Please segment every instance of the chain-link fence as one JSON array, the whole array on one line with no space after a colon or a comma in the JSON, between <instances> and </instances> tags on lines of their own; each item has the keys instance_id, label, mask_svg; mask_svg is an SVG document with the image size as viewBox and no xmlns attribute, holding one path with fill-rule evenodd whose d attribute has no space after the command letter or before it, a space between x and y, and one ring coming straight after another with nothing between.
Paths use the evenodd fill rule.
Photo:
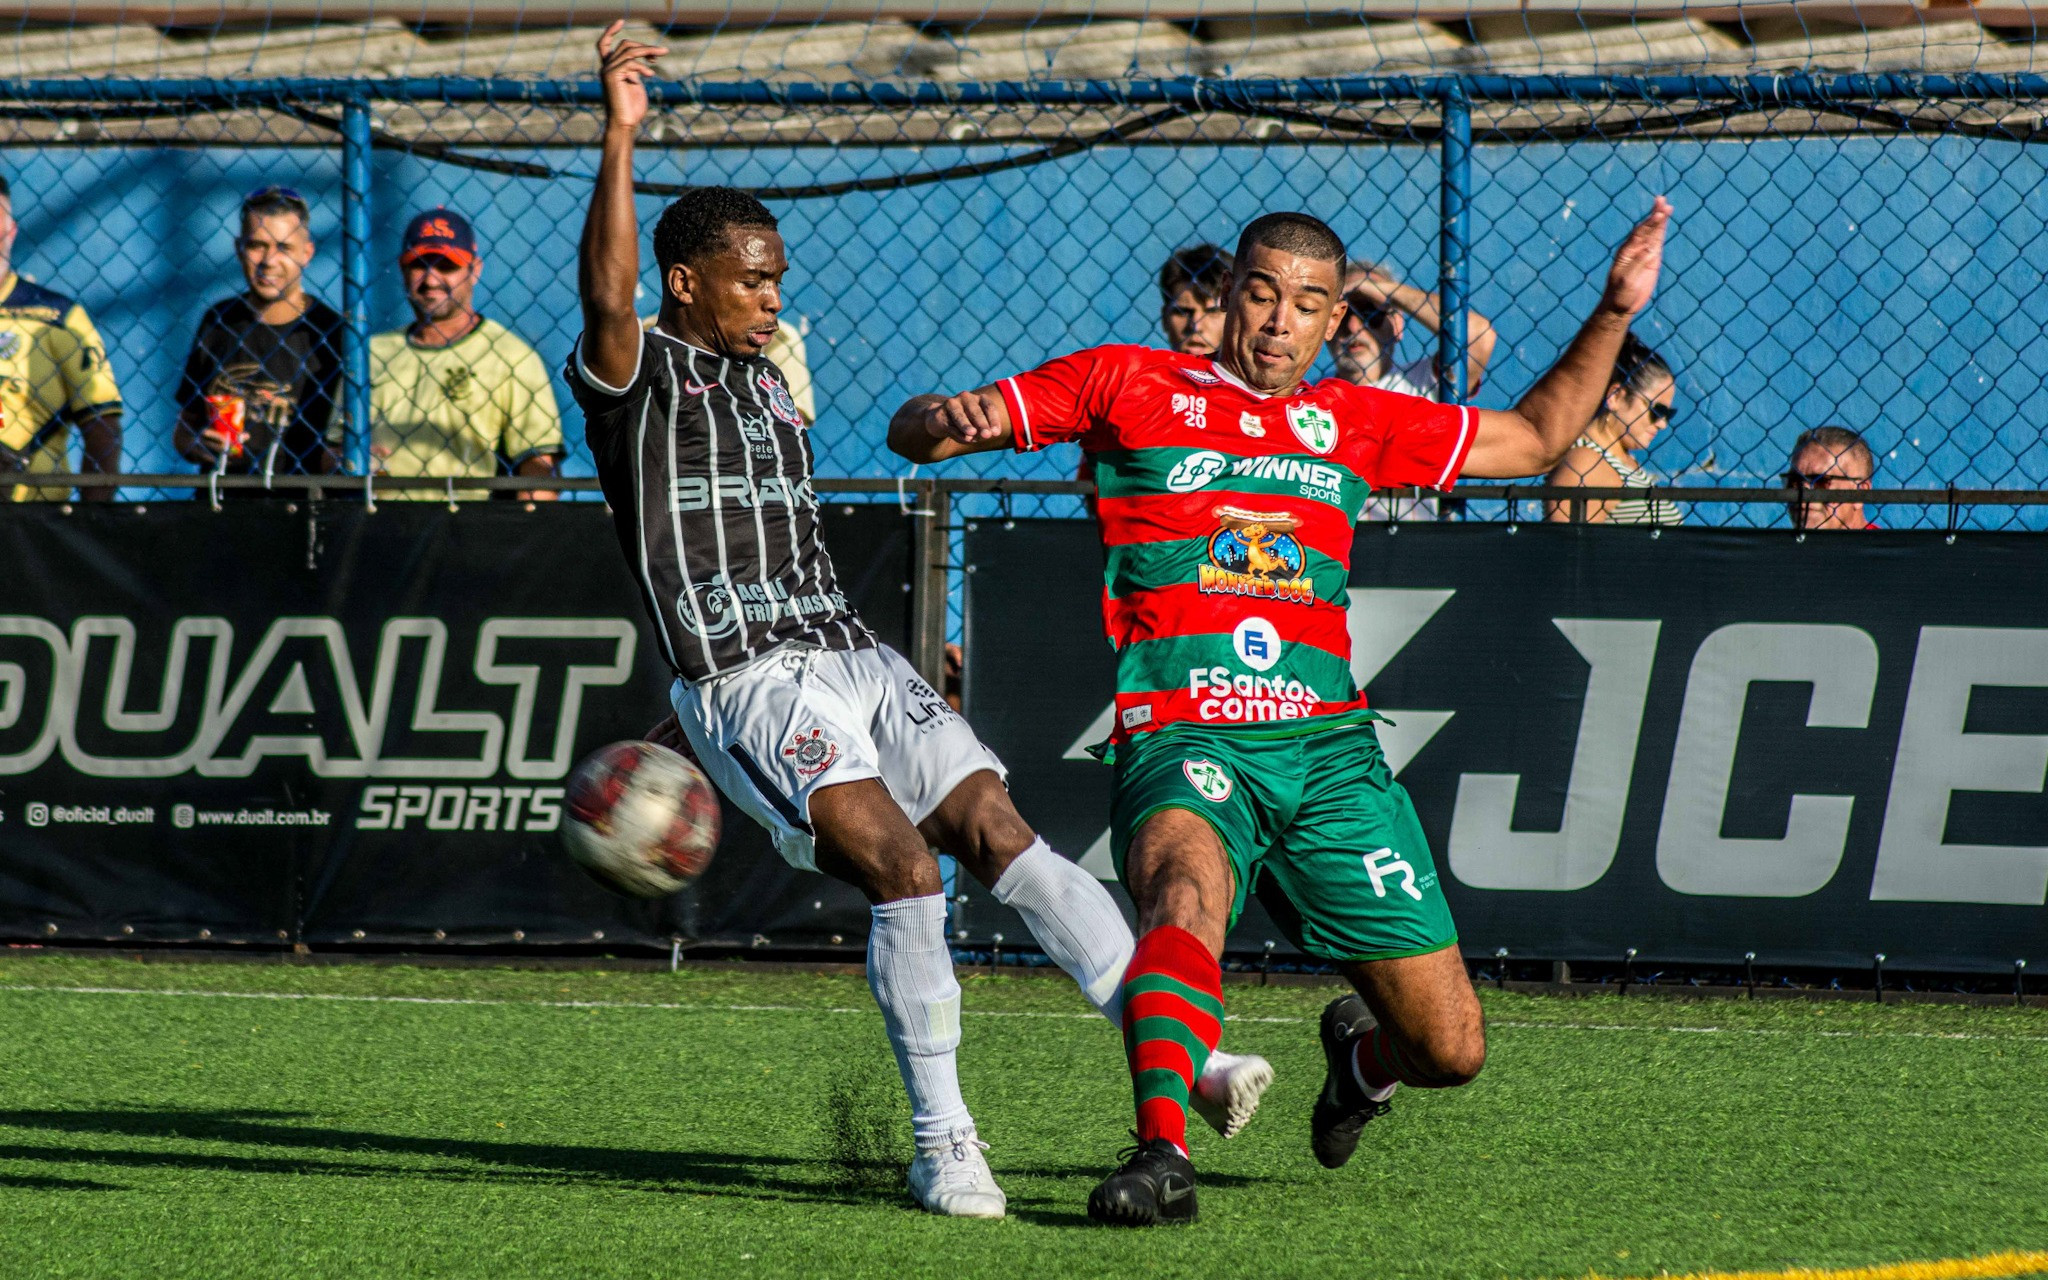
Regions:
<instances>
[{"instance_id":1,"label":"chain-link fence","mask_svg":"<svg viewBox=\"0 0 2048 1280\"><path fill-rule=\"evenodd\" d=\"M1179 247L1231 243L1243 222L1276 207L1315 211L1348 241L1361 317L1317 370L1407 383L1495 408L1510 405L1555 358L1595 299L1613 246L1659 192L1679 208L1662 289L1635 331L1658 360L1636 362L1552 482L1554 517L1783 526L1788 485L1822 495L1859 480L1920 496L1865 512L1883 526L2044 527L2025 497L2048 487L2048 251L2047 76L1988 75L1560 77L1492 75L1273 80L785 84L697 81L662 84L639 158L644 223L683 186L718 182L757 190L781 218L792 261L781 358L812 418L820 477L888 479L907 469L881 446L887 415L909 394L977 385L1088 344L1161 340L1160 266ZM574 254L600 126L595 85L565 80L27 80L0 82L0 170L11 186L13 294L0 302L1 442L34 473L103 466L116 404L124 498L153 494L163 474L233 473L413 477L436 498L552 490L540 476L592 474L579 416L560 376L579 328ZM251 238L290 236L243 209L253 192L305 202L311 247L275 246L253 257L303 255L306 292L332 310L279 308L243 274ZM969 460L947 474L1040 482L1073 476L1071 447ZM1389 504L1403 518L1540 519L1546 504L1530 498ZM1000 494L962 499L964 513L1078 513L1076 497ZM1795 457L1801 434L1832 425L1859 433L1871 466L1836 434ZM441 207L463 219L407 238L414 216ZM15 497L63 497L61 482L15 485ZM240 456L218 461L235 422L246 435Z\"/></svg>"}]
</instances>

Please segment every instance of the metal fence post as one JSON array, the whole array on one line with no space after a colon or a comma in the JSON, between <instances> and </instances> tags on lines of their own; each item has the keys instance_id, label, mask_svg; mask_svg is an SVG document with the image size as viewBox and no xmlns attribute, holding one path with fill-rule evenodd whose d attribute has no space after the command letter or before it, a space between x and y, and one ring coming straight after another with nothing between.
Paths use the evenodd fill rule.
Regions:
<instances>
[{"instance_id":1,"label":"metal fence post","mask_svg":"<svg viewBox=\"0 0 2048 1280\"><path fill-rule=\"evenodd\" d=\"M350 451L368 490L371 474L369 337L370 237L371 129L368 99L353 95L345 102L342 113L343 287L344 344L343 361L344 405L352 441Z\"/></svg>"},{"instance_id":2,"label":"metal fence post","mask_svg":"<svg viewBox=\"0 0 2048 1280\"><path fill-rule=\"evenodd\" d=\"M907 513L913 515L912 576L910 655L912 667L937 691L945 689L945 653L950 592L950 492L944 483L926 478L908 482L914 487L916 506Z\"/></svg>"},{"instance_id":3,"label":"metal fence post","mask_svg":"<svg viewBox=\"0 0 2048 1280\"><path fill-rule=\"evenodd\" d=\"M1441 138L1439 306L1442 318L1438 344L1439 400L1446 403L1462 403L1467 397L1467 311L1469 260L1469 202L1471 190L1471 131L1470 104L1463 79L1452 79L1443 93Z\"/></svg>"}]
</instances>

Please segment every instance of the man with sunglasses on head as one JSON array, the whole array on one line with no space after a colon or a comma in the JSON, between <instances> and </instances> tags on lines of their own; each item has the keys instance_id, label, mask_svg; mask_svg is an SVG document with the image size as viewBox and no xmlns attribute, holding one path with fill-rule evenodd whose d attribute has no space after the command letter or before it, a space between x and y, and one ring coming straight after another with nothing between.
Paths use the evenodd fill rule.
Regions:
<instances>
[{"instance_id":1,"label":"man with sunglasses on head","mask_svg":"<svg viewBox=\"0 0 2048 1280\"><path fill-rule=\"evenodd\" d=\"M564 447L559 414L547 367L531 346L502 325L479 314L473 301L483 265L473 228L460 213L441 206L417 215L406 225L399 262L415 323L372 338L371 452L381 476L447 478L458 500L483 500L491 491L459 484L460 480L509 474L539 478L554 476ZM450 489L393 490L390 496L444 501ZM519 490L521 499L553 499L553 490Z\"/></svg>"},{"instance_id":2,"label":"man with sunglasses on head","mask_svg":"<svg viewBox=\"0 0 2048 1280\"><path fill-rule=\"evenodd\" d=\"M1408 318L1414 318L1434 337L1443 323L1437 295L1400 282L1380 264L1354 259L1346 263L1345 289L1346 315L1335 337L1327 344L1338 377L1354 384L1426 399L1438 399L1441 382L1434 346L1408 364L1396 365L1395 356ZM1467 311L1467 398L1477 393L1495 346L1496 335L1490 320L1476 311ZM1361 520L1435 518L1437 508L1433 499L1374 497L1368 499Z\"/></svg>"},{"instance_id":3,"label":"man with sunglasses on head","mask_svg":"<svg viewBox=\"0 0 2048 1280\"><path fill-rule=\"evenodd\" d=\"M1801 491L1801 499L1787 506L1794 527L1803 530L1873 530L1879 526L1866 518L1863 502L1807 501L1806 491L1866 491L1871 488L1875 469L1875 453L1860 434L1844 426L1828 425L1804 431L1793 444L1785 487Z\"/></svg>"},{"instance_id":4,"label":"man with sunglasses on head","mask_svg":"<svg viewBox=\"0 0 2048 1280\"><path fill-rule=\"evenodd\" d=\"M239 206L236 250L246 289L214 305L202 316L180 380L174 445L180 455L212 472L268 475L329 474L340 470L346 428L337 407L342 360L342 317L306 291L302 275L316 254L307 200L292 188L272 186L251 193Z\"/></svg>"}]
</instances>

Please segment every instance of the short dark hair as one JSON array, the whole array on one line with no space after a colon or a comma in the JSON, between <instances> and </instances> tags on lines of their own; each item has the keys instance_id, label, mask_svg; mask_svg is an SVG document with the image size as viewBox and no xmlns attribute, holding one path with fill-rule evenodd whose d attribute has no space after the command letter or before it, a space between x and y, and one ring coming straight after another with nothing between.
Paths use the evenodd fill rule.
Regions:
<instances>
[{"instance_id":1,"label":"short dark hair","mask_svg":"<svg viewBox=\"0 0 2048 1280\"><path fill-rule=\"evenodd\" d=\"M1296 212L1277 212L1260 216L1243 229L1237 248L1236 258L1245 259L1254 247L1265 247L1307 258L1336 263L1341 276L1347 257L1343 242L1324 222L1308 214Z\"/></svg>"},{"instance_id":2,"label":"short dark hair","mask_svg":"<svg viewBox=\"0 0 2048 1280\"><path fill-rule=\"evenodd\" d=\"M1837 425L1825 425L1805 430L1795 441L1789 455L1790 460L1795 460L1802 451L1811 446L1826 450L1837 459L1851 453L1861 453L1869 472L1874 478L1876 463L1874 452L1860 433L1852 429Z\"/></svg>"},{"instance_id":3,"label":"short dark hair","mask_svg":"<svg viewBox=\"0 0 2048 1280\"><path fill-rule=\"evenodd\" d=\"M1657 352L1630 331L1625 336L1621 351L1617 358L1609 386L1625 385L1639 394L1646 394L1651 385L1661 379L1672 379L1674 375L1667 361Z\"/></svg>"},{"instance_id":4,"label":"short dark hair","mask_svg":"<svg viewBox=\"0 0 2048 1280\"><path fill-rule=\"evenodd\" d=\"M726 187L708 186L693 188L672 202L663 212L654 232L654 246L657 263L664 278L675 264L699 261L725 247L727 230L740 226L777 230L777 219L758 199L743 191Z\"/></svg>"},{"instance_id":5,"label":"short dark hair","mask_svg":"<svg viewBox=\"0 0 2048 1280\"><path fill-rule=\"evenodd\" d=\"M1215 244L1201 243L1176 250L1168 258L1158 274L1162 302L1169 302L1182 291L1192 291L1199 299L1218 300L1223 296L1225 285L1233 269L1233 256Z\"/></svg>"},{"instance_id":6,"label":"short dark hair","mask_svg":"<svg viewBox=\"0 0 2048 1280\"><path fill-rule=\"evenodd\" d=\"M0 175L0 198L8 198L11 202L11 187L8 180L4 175Z\"/></svg>"}]
</instances>

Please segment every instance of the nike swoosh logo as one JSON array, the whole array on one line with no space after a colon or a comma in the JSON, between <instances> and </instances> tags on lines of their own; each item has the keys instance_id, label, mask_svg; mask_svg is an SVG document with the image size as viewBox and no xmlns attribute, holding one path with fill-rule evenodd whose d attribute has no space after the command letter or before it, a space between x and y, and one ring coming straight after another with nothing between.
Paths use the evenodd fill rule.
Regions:
<instances>
[{"instance_id":1,"label":"nike swoosh logo","mask_svg":"<svg viewBox=\"0 0 2048 1280\"><path fill-rule=\"evenodd\" d=\"M1193 1193L1194 1188L1190 1185L1182 1185L1177 1187L1169 1185L1161 1188L1161 1201L1165 1204L1173 1204Z\"/></svg>"},{"instance_id":2,"label":"nike swoosh logo","mask_svg":"<svg viewBox=\"0 0 2048 1280\"><path fill-rule=\"evenodd\" d=\"M686 381L683 386L687 393L693 395L702 395L720 384L715 383L707 384L702 384Z\"/></svg>"}]
</instances>

